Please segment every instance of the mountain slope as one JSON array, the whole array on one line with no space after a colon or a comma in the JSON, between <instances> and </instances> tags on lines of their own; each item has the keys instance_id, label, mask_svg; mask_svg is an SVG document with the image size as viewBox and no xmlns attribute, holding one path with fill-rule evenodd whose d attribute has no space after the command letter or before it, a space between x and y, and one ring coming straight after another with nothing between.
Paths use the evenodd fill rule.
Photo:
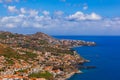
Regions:
<instances>
[{"instance_id":1,"label":"mountain slope","mask_svg":"<svg viewBox=\"0 0 120 80\"><path fill-rule=\"evenodd\" d=\"M93 42L87 42L79 40L58 40L43 33L39 32L38 32L34 34L26 35L14 33L9 32L5 32L1 31L0 34L0 77L3 77L8 75L15 76L19 76L27 78L28 80L32 78L43 78L50 80L57 80L61 79L64 80L67 76L69 74L74 73L79 70L78 69L77 66L82 63L86 62L86 60L77 54L76 51L70 49L71 47L85 45L83 46L90 45L95 45L95 43ZM48 76L49 73L49 78ZM54 79L53 77L54 75ZM44 77L43 76L44 74Z\"/></svg>"}]
</instances>

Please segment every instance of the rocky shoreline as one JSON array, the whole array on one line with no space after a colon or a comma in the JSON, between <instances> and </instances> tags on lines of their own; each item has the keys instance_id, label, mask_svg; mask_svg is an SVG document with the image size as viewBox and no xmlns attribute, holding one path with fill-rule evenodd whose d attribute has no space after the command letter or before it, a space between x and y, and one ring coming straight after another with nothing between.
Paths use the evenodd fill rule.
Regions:
<instances>
[{"instance_id":1,"label":"rocky shoreline","mask_svg":"<svg viewBox=\"0 0 120 80\"><path fill-rule=\"evenodd\" d=\"M80 69L92 69L97 67L93 66L84 66L83 64L91 61L89 60L84 59L84 60L77 64L78 65L77 70L75 73L74 71L69 74L66 75L66 78L60 80L66 80L70 78L71 77L76 74L80 74L84 72L80 71ZM73 48L83 46L96 46L96 43L94 42L88 42L82 41L83 45L81 44L70 46L69 47L70 49L78 55L78 52L77 54L76 50L71 49ZM73 41L74 43L74 41L78 43L80 43L78 42L82 40L67 40L69 43ZM81 66L81 64L82 64L82 65Z\"/></svg>"},{"instance_id":2,"label":"rocky shoreline","mask_svg":"<svg viewBox=\"0 0 120 80\"><path fill-rule=\"evenodd\" d=\"M70 78L71 77L76 74L80 74L84 72L81 71L79 70L76 72L71 72L71 73L67 75L65 79L61 79L63 80L66 80Z\"/></svg>"}]
</instances>

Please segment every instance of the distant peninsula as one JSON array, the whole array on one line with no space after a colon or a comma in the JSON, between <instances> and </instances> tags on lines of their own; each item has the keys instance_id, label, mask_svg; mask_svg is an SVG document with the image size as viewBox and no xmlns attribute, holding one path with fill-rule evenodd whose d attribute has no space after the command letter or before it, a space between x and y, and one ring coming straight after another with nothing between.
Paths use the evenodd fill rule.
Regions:
<instances>
[{"instance_id":1,"label":"distant peninsula","mask_svg":"<svg viewBox=\"0 0 120 80\"><path fill-rule=\"evenodd\" d=\"M13 79L24 80L65 80L70 77L74 74L79 72L78 65L88 61L79 55L78 55L76 51L71 49L71 48L79 46L94 46L97 44L94 42L90 42L79 40L59 40L40 32L38 32L34 34L30 34L26 35L22 34L0 31L0 80L6 79L15 80Z\"/></svg>"}]
</instances>

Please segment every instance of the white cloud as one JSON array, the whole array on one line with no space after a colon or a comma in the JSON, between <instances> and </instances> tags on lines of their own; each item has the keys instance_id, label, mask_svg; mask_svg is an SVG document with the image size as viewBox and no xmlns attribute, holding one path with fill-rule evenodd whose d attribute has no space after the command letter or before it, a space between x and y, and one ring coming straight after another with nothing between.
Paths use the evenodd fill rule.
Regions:
<instances>
[{"instance_id":1,"label":"white cloud","mask_svg":"<svg viewBox=\"0 0 120 80\"><path fill-rule=\"evenodd\" d=\"M32 17L37 16L39 15L39 11L34 9L26 9L22 7L23 8L18 9L19 13L18 14L28 15Z\"/></svg>"},{"instance_id":2,"label":"white cloud","mask_svg":"<svg viewBox=\"0 0 120 80\"><path fill-rule=\"evenodd\" d=\"M105 19L107 18L103 19L101 19L103 18L99 15L95 13L88 14L84 14L83 12L78 11L74 14L66 16L64 15L60 16L60 18L58 17L54 17L54 18L52 17L56 15L52 15L52 16L47 14L47 17L45 14L41 15L38 14L40 13L36 10L27 10L23 8L21 8L19 12L21 12L18 15L14 16L8 16L0 17L0 30L2 27L9 28L21 29L20 28L26 29L26 28L38 30L40 29L40 30L48 33L65 34L90 34L95 32L96 33L104 34L102 33L108 31L109 33L109 30L113 30L113 32L117 32L120 28L120 18L118 17L119 18ZM58 10L58 15L62 15L59 12ZM67 16L67 20L66 18Z\"/></svg>"},{"instance_id":3,"label":"white cloud","mask_svg":"<svg viewBox=\"0 0 120 80\"><path fill-rule=\"evenodd\" d=\"M86 16L86 19L91 20L101 20L103 18L101 16L93 12L94 13L90 13L92 14Z\"/></svg>"},{"instance_id":4,"label":"white cloud","mask_svg":"<svg viewBox=\"0 0 120 80\"><path fill-rule=\"evenodd\" d=\"M68 16L67 19L70 20L77 20L75 21L84 20L101 20L103 18L101 16L93 12L94 13L88 14L84 14L83 12L79 11L76 12L76 13Z\"/></svg>"},{"instance_id":5,"label":"white cloud","mask_svg":"<svg viewBox=\"0 0 120 80\"><path fill-rule=\"evenodd\" d=\"M27 13L26 12L25 8L20 8L20 12L23 14Z\"/></svg>"},{"instance_id":6,"label":"white cloud","mask_svg":"<svg viewBox=\"0 0 120 80\"><path fill-rule=\"evenodd\" d=\"M12 28L16 27L13 23L9 23L5 25L7 28Z\"/></svg>"},{"instance_id":7,"label":"white cloud","mask_svg":"<svg viewBox=\"0 0 120 80\"><path fill-rule=\"evenodd\" d=\"M86 19L84 13L83 13L79 11L77 12L76 13L69 16L68 17L69 20L85 20Z\"/></svg>"},{"instance_id":8,"label":"white cloud","mask_svg":"<svg viewBox=\"0 0 120 80\"><path fill-rule=\"evenodd\" d=\"M22 7L19 9L20 8L16 8L16 6L8 6L7 9L8 7L8 11L12 13L16 13L16 15L28 15L32 17L37 16L39 15L39 11L34 9L26 9ZM47 15L48 13L44 11L44 15Z\"/></svg>"},{"instance_id":9,"label":"white cloud","mask_svg":"<svg viewBox=\"0 0 120 80\"><path fill-rule=\"evenodd\" d=\"M8 10L9 12L14 13L18 12L18 9L17 11L16 6L8 6Z\"/></svg>"},{"instance_id":10,"label":"white cloud","mask_svg":"<svg viewBox=\"0 0 120 80\"><path fill-rule=\"evenodd\" d=\"M45 10L46 11L41 12L44 13L42 14L46 16L50 14L50 12Z\"/></svg>"},{"instance_id":11,"label":"white cloud","mask_svg":"<svg viewBox=\"0 0 120 80\"><path fill-rule=\"evenodd\" d=\"M36 10L30 10L29 13L31 17L33 17L37 15L38 15L39 12Z\"/></svg>"},{"instance_id":12,"label":"white cloud","mask_svg":"<svg viewBox=\"0 0 120 80\"><path fill-rule=\"evenodd\" d=\"M58 16L60 16L64 14L64 12L62 11L55 11L54 14Z\"/></svg>"}]
</instances>

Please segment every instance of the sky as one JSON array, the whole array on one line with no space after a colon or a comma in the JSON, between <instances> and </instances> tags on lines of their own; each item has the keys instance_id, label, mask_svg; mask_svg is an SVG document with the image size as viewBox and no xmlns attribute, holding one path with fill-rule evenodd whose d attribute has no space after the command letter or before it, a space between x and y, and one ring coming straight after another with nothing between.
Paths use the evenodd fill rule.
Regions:
<instances>
[{"instance_id":1,"label":"sky","mask_svg":"<svg viewBox=\"0 0 120 80\"><path fill-rule=\"evenodd\" d=\"M37 32L43 32L50 35L120 35L120 0L0 0L0 31L10 31L15 33L30 34Z\"/></svg>"}]
</instances>

